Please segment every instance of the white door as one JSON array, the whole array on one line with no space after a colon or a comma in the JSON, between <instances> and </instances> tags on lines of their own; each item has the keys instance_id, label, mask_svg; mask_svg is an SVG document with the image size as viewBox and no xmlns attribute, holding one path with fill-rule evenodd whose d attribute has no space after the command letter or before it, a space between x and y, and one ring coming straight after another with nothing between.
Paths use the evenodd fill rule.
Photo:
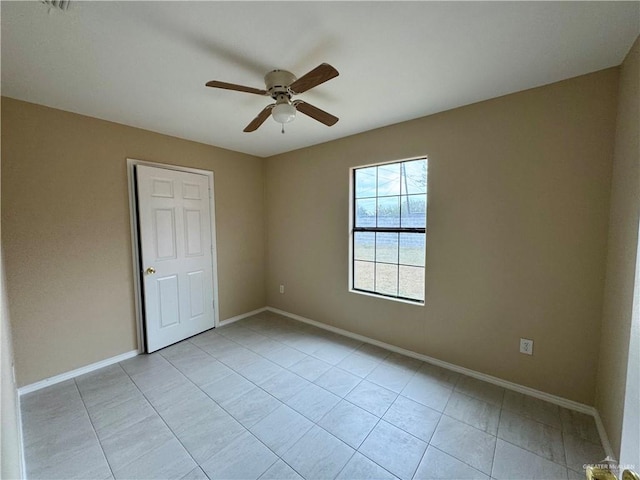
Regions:
<instances>
[{"instance_id":1,"label":"white door","mask_svg":"<svg viewBox=\"0 0 640 480\"><path fill-rule=\"evenodd\" d=\"M203 175L141 165L136 165L136 171L141 267L144 303L145 333L147 352L152 352L214 327L212 245L209 184L208 177Z\"/></svg>"}]
</instances>

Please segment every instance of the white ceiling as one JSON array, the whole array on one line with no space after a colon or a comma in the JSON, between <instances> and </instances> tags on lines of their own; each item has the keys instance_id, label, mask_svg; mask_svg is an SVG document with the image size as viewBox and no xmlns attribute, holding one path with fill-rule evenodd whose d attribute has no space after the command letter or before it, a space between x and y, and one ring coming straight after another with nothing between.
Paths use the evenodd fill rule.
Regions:
<instances>
[{"instance_id":1,"label":"white ceiling","mask_svg":"<svg viewBox=\"0 0 640 480\"><path fill-rule=\"evenodd\" d=\"M1 2L2 95L264 157L331 140L613 66L619 65L640 31L640 2L631 2L271 2L82 2L72 0L68 12L51 11L41 2ZM280 125L269 118L258 131L244 134L241 130L272 100L266 97L204 87L212 79L264 88L263 75L273 68L288 69L299 77L324 61L339 70L340 76L298 97L341 118L332 128L301 115L280 134Z\"/></svg>"}]
</instances>

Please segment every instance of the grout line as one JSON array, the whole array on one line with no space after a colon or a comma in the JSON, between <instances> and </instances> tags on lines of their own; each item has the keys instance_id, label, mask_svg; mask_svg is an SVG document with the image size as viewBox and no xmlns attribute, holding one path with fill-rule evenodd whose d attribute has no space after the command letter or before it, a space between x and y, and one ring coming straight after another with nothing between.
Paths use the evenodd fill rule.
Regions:
<instances>
[{"instance_id":1,"label":"grout line","mask_svg":"<svg viewBox=\"0 0 640 480\"><path fill-rule=\"evenodd\" d=\"M362 409L362 410L375 416L378 418L378 422L376 424L363 441L360 445L362 445L371 432L379 423L387 412L399 397L402 396L402 397L432 410L439 413L440 417L438 421L439 422L444 412L440 412L430 407L415 401L409 398L402 395L402 392L411 381L415 377L417 376L420 369L420 366L413 371L410 379L407 382L402 388L400 392L396 392L376 383L369 380L365 377L360 377L358 376L361 380L349 393L352 391L365 380L370 383L380 388L382 388L396 395L394 399L389 406L382 415L378 417L377 415L372 413L360 406L354 403L347 399L348 393L343 397L341 397L328 390L323 387L312 382L311 383L318 387L322 388L328 392L339 397L340 399L338 403L343 400L358 408ZM395 425L390 424L397 428L420 441L424 442L428 445L429 443L407 431ZM389 355L388 354L385 358L376 360L377 364L375 368L369 373L371 373L387 359ZM459 375L452 387L451 394L454 392L455 387L462 377ZM319 423L325 416L329 414L331 410L325 414L318 422L314 422L321 428L331 434L331 432L329 432L320 425ZM349 355L355 354L364 343L363 343ZM309 354L305 354L308 356L313 358L317 358ZM335 366L341 370L342 368ZM282 367L289 370L290 366L289 368ZM289 346L286 343L285 346ZM294 346L289 348L295 348ZM351 373L348 370L347 373ZM403 367L397 367L400 368L405 368ZM246 328L251 328L250 326ZM471 425L471 427L476 428ZM435 433L435 427L434 430ZM268 337L271 338L273 337ZM303 353L305 352L300 352ZM432 435L433 437L433 432Z\"/></svg>"},{"instance_id":2,"label":"grout line","mask_svg":"<svg viewBox=\"0 0 640 480\"><path fill-rule=\"evenodd\" d=\"M525 451L542 459L546 461L567 469L570 469L567 465L559 463L550 459L519 445L507 440L500 437L496 437L498 439L513 446Z\"/></svg>"},{"instance_id":3,"label":"grout line","mask_svg":"<svg viewBox=\"0 0 640 480\"><path fill-rule=\"evenodd\" d=\"M565 433L562 429L561 431L562 451L563 451L565 462L565 466L568 470L568 462L567 449L567 445L565 439Z\"/></svg>"},{"instance_id":4,"label":"grout line","mask_svg":"<svg viewBox=\"0 0 640 480\"><path fill-rule=\"evenodd\" d=\"M197 384L190 378L178 367L170 360L163 356L163 358L175 368L190 382L226 413L229 415L244 428L249 432L249 428L244 425L205 391L201 387L226 379L230 374L211 382L206 382L201 386ZM219 359L215 357L208 352L202 349L198 345L192 344L197 348L198 348L215 360L229 368L234 373L240 376L276 400L283 404L283 402L269 392L263 389L257 384L238 372L236 370ZM241 394L229 400L235 400L244 394Z\"/></svg>"},{"instance_id":5,"label":"grout line","mask_svg":"<svg viewBox=\"0 0 640 480\"><path fill-rule=\"evenodd\" d=\"M174 368L182 375L192 384L197 388L204 394L216 405L228 415L244 429L246 433L247 433L251 435L259 442L272 452L272 453L277 456L275 457L282 458L268 446L263 442L248 428L235 418L235 416L233 415L226 409L215 400L206 392L198 385L192 380L188 377L177 367L169 360L162 355L162 359L163 358ZM231 369L235 373L241 376L256 387L259 388L269 395L271 396L278 401L283 405L287 406L284 402L274 396L265 390L261 388L261 387L234 370L234 369L230 367L225 364L226 367ZM205 463L215 456L220 451L226 447L222 447L222 448L213 454L201 463ZM230 443L236 440L242 434L239 434L239 435L230 440L228 443ZM203 350L204 352L221 363L220 360L217 359L207 352ZM265 472L274 465L277 461L277 459L276 461L268 467L265 471ZM272 411L260 420L261 421L273 412L274 411ZM196 463L200 468L201 464L196 461ZM201 348L197 346L198 345L193 344L198 348ZM188 453L188 451L185 446L185 451L186 449ZM155 407L152 406L155 411ZM259 422L256 422L255 426ZM263 472L261 475L265 474ZM227 377L223 377L223 379L225 378ZM212 382L210 383L214 383L216 382ZM159 413L157 414L161 416ZM206 385L209 383L205 384Z\"/></svg>"},{"instance_id":6,"label":"grout line","mask_svg":"<svg viewBox=\"0 0 640 480\"><path fill-rule=\"evenodd\" d=\"M338 472L334 478L335 479L337 479L340 475L346 468L347 466L355 456L357 452L358 453L359 453L358 450L354 450L354 452L349 459L344 465Z\"/></svg>"},{"instance_id":7,"label":"grout line","mask_svg":"<svg viewBox=\"0 0 640 480\"><path fill-rule=\"evenodd\" d=\"M356 448L352 447L342 440L318 424L318 426L324 430L328 433L344 443L350 447L354 449L354 453L350 459L355 455L355 451L359 453L367 458L377 465L386 470L386 469L369 457L365 455L365 453L360 451L360 449L380 423L383 420L380 418L378 418L376 423L359 444ZM330 410L327 414L331 412Z\"/></svg>"},{"instance_id":8,"label":"grout line","mask_svg":"<svg viewBox=\"0 0 640 480\"><path fill-rule=\"evenodd\" d=\"M302 376L291 370L292 366L303 360L301 360L287 367L280 365L257 352L251 349L251 347L240 343L233 339L224 335L224 333L219 333L222 335L228 340L237 344L241 347L245 348L260 356L264 359L273 363L295 375L316 386L322 388L328 392L337 396L342 399L346 399L345 397L362 382L365 378L354 374L336 365L331 364L322 359L298 349L295 347L287 344L278 340L274 337L271 337L253 329L250 327L245 327L252 331L260 334L285 346L286 347L291 348L301 353L307 357L326 363L330 368L313 381L309 380ZM353 376L360 380L346 395L342 397L316 383L315 382L323 375L333 368L336 368L341 371ZM244 376L234 368L227 364L222 360L213 356L209 352L205 352L231 369L236 373L242 376L255 385L260 388L260 386ZM358 347L350 351L348 355L344 357L344 359L356 352L362 343ZM309 335L309 332L302 332L306 335ZM283 403L282 400L275 398ZM383 363L381 361L377 363ZM265 392L270 394L269 392Z\"/></svg>"},{"instance_id":9,"label":"grout line","mask_svg":"<svg viewBox=\"0 0 640 480\"><path fill-rule=\"evenodd\" d=\"M440 412L440 415L429 438L430 439L426 442L427 446L416 467L416 468L413 473L412 478L415 477L416 474L426 454L430 447L437 448L431 444L431 441L441 421L444 414Z\"/></svg>"},{"instance_id":10,"label":"grout line","mask_svg":"<svg viewBox=\"0 0 640 480\"><path fill-rule=\"evenodd\" d=\"M419 467L423 460L430 445L429 442L424 442L422 439L421 441L426 444L425 449L417 463L411 474L411 478L413 479L413 478L416 474Z\"/></svg>"},{"instance_id":11,"label":"grout line","mask_svg":"<svg viewBox=\"0 0 640 480\"><path fill-rule=\"evenodd\" d=\"M430 443L429 447L434 449L454 459L485 476L490 477L488 478L493 478L492 475L489 475L477 468L477 467L470 464L466 461L459 458L455 456ZM493 472L493 462L492 464L492 474Z\"/></svg>"},{"instance_id":12,"label":"grout line","mask_svg":"<svg viewBox=\"0 0 640 480\"><path fill-rule=\"evenodd\" d=\"M271 468L279 461L281 461L297 474L303 479L305 479L304 478L301 473L296 470L293 466L288 463L280 456L278 456L278 460L273 464L266 470L262 473L258 479L258 480L262 479L266 472Z\"/></svg>"},{"instance_id":13,"label":"grout line","mask_svg":"<svg viewBox=\"0 0 640 480\"><path fill-rule=\"evenodd\" d=\"M90 423L96 440L98 444L103 455L105 461L110 471L113 478L115 478L113 468L107 457L105 452L103 446L92 419L87 407L86 403L75 378L73 378L74 385L82 402L84 408Z\"/></svg>"},{"instance_id":14,"label":"grout line","mask_svg":"<svg viewBox=\"0 0 640 480\"><path fill-rule=\"evenodd\" d=\"M192 460L196 466L200 467L200 463L195 459L173 430L158 411L145 394L136 383L128 372L123 368L123 370L130 380L159 418L165 425L174 437L180 444L187 454ZM142 457L138 457L138 458L129 462L123 466L123 468L130 465L130 464ZM145 452L145 454L158 448L163 445L158 446ZM169 361L165 359L173 368L175 368ZM192 468L187 474L194 469ZM179 373L184 376L181 371Z\"/></svg>"},{"instance_id":15,"label":"grout line","mask_svg":"<svg viewBox=\"0 0 640 480\"><path fill-rule=\"evenodd\" d=\"M341 371L348 373L358 378L359 382L344 396L338 395L317 384L302 377L294 372L292 372L289 368L299 362L297 362L292 365L288 367L280 367L289 372L302 378L306 381L315 386L321 388L329 393L339 398L338 403L336 403L336 407L342 400L356 407L361 409L366 412L373 415L377 418L376 424L374 426L360 444L355 448L348 444L338 437L329 431L324 428L320 423L335 407L333 407L320 418L319 420L315 421L307 417L290 406L285 402L275 397L271 394L263 389L259 385L247 378L239 372L230 366L226 364L225 365L232 370L237 374L241 376L251 383L257 387L261 389L271 396L277 400L283 405L291 409L308 420L312 423L312 427L303 434L303 436L307 434L314 426L316 426L346 445L354 450L354 452L341 471L345 468L348 463L355 454L357 452L363 455L362 452L359 452L359 449L373 431L382 420L383 415L379 417L363 408L349 401L346 397L352 391L366 379L362 377L355 375L341 368L336 365L329 364L330 368L337 368ZM306 356L324 362L324 360L318 358L312 355L297 349L297 348L287 344L267 335L265 335L260 332L255 330L250 327L245 327L254 332L261 334L267 338L271 339L288 347L296 350L300 352ZM232 338L226 336L222 333L219 333L226 339L235 343L242 347L247 349L261 356L259 353L252 350L250 346L247 346L240 343ZM378 385L373 382L368 382L386 390L390 391L396 395L394 400L384 413L386 413L391 406L400 395L400 393L394 392L380 385ZM224 363L223 361L215 357L211 354L194 343L193 345L202 350L213 358L222 363ZM405 431L399 427L395 427L422 442L427 444L428 448L428 442L424 442L424 440L418 438L409 432ZM354 353L360 348L361 345L351 351L345 358L346 358ZM273 453L277 455L279 459L286 463L282 458L282 457L272 450L267 446ZM387 469L373 461L371 458L370 460L384 470L388 471ZM376 367L384 361L384 359L377 361ZM419 367L413 373L412 378L418 373ZM232 414L225 410L227 413L235 419ZM309 335L309 332L302 332L306 335ZM264 418L274 412L271 412L262 418ZM270 360L263 356L266 360L270 361ZM308 387L306 385L303 389ZM224 409L221 405L220 408ZM294 468L289 465L292 469ZM168 361L171 363L169 359ZM212 399L212 401L216 401ZM247 429L251 433L249 429Z\"/></svg>"},{"instance_id":16,"label":"grout line","mask_svg":"<svg viewBox=\"0 0 640 480\"><path fill-rule=\"evenodd\" d=\"M494 447L494 451L493 455L491 468L490 477L493 478L497 453L497 447L498 439L501 438L497 435L499 434L501 420L502 416L503 406L501 405L501 406L499 410L498 421L496 429L496 441ZM503 404L504 402L504 391L502 401L501 403Z\"/></svg>"},{"instance_id":17,"label":"grout line","mask_svg":"<svg viewBox=\"0 0 640 480\"><path fill-rule=\"evenodd\" d=\"M453 419L493 437L496 439L496 444L494 447L494 454L493 456L491 476L492 478L495 459L497 451L497 440L500 440L536 456L548 462L553 463L564 468L570 468L565 464L559 463L527 448L500 437L498 434L500 422L503 410L501 408L498 423L498 430L495 436L489 433L454 417L443 413L443 415ZM434 446L436 448L468 465L468 463L461 459L439 448ZM556 428L544 424L540 422L536 422L551 428ZM478 470L478 468L471 466L475 469ZM526 419L528 417L521 417ZM564 442L563 444L563 451L564 449Z\"/></svg>"}]
</instances>

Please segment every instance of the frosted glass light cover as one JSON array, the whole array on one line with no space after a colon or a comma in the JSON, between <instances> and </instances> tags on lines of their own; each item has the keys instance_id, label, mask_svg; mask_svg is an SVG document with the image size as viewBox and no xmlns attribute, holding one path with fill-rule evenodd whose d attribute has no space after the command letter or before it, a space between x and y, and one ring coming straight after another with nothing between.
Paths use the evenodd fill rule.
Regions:
<instances>
[{"instance_id":1,"label":"frosted glass light cover","mask_svg":"<svg viewBox=\"0 0 640 480\"><path fill-rule=\"evenodd\" d=\"M292 122L295 118L296 114L296 110L294 106L290 104L285 103L281 103L276 105L272 110L272 116L275 121L282 124Z\"/></svg>"}]
</instances>

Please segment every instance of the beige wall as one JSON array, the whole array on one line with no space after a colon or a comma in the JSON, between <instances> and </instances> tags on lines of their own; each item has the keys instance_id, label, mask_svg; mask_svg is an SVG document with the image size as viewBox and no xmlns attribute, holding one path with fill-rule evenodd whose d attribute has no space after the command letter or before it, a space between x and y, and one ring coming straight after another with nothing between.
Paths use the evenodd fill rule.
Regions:
<instances>
[{"instance_id":1,"label":"beige wall","mask_svg":"<svg viewBox=\"0 0 640 480\"><path fill-rule=\"evenodd\" d=\"M217 232L220 319L224 319L264 306L264 172L262 159L180 139L2 97L2 240L4 245L10 310L13 327L18 382L21 386L135 349L136 339L126 163L126 157L214 171Z\"/></svg>"},{"instance_id":2,"label":"beige wall","mask_svg":"<svg viewBox=\"0 0 640 480\"><path fill-rule=\"evenodd\" d=\"M472 369L587 404L593 404L602 306L618 70L614 68L270 158L267 163L267 302L271 306ZM414 306L348 292L348 200L349 167L425 155L429 156L429 213L427 242L426 307ZM534 356L518 354L519 336L535 339ZM280 282L286 285L284 296L277 293Z\"/></svg>"},{"instance_id":3,"label":"beige wall","mask_svg":"<svg viewBox=\"0 0 640 480\"><path fill-rule=\"evenodd\" d=\"M613 449L617 456L620 452L628 352L632 314L634 281L638 238L638 225L640 214L640 54L640 37L630 51L621 67L611 200L610 223L600 357L597 385L596 405L599 410Z\"/></svg>"}]
</instances>

